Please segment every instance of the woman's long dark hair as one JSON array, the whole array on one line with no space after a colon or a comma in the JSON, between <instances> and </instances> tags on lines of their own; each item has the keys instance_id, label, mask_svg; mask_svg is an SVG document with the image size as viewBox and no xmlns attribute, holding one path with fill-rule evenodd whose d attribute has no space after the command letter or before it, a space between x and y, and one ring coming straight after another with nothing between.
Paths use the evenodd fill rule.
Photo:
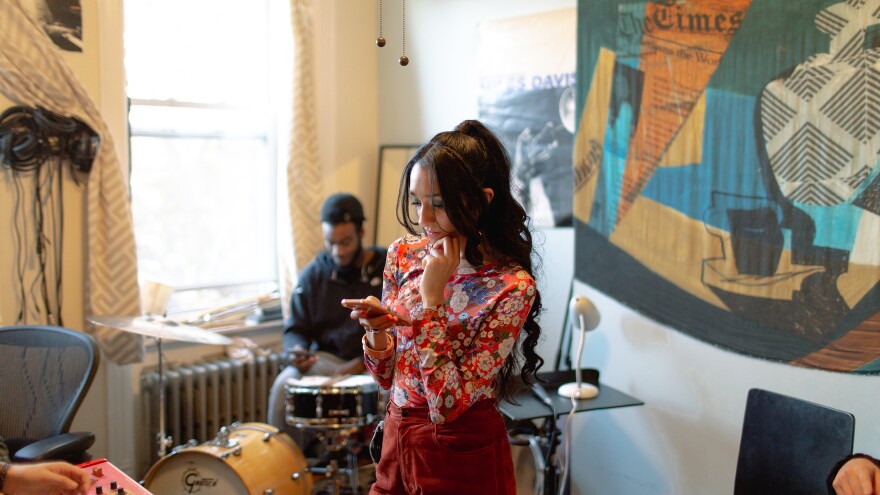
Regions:
<instances>
[{"instance_id":1,"label":"woman's long dark hair","mask_svg":"<svg viewBox=\"0 0 880 495\"><path fill-rule=\"evenodd\" d=\"M474 266L483 265L483 256L478 246L482 244L489 255L497 261L517 263L536 280L534 263L539 259L534 255L532 235L528 227L528 217L523 207L512 194L510 158L499 139L478 120L465 120L452 131L439 133L419 149L403 171L398 197L397 217L400 222L411 234L417 234L417 221L411 218L409 201L410 173L417 164L431 173L444 200L444 208L451 222L466 239L465 258ZM544 361L535 351L541 331L537 318L542 308L540 293L536 290L534 302L520 334L521 349L515 346L498 375L496 390L499 399L511 397L521 385L511 378L518 367L523 384L530 385ZM491 188L494 192L491 202L487 200L483 188Z\"/></svg>"}]
</instances>

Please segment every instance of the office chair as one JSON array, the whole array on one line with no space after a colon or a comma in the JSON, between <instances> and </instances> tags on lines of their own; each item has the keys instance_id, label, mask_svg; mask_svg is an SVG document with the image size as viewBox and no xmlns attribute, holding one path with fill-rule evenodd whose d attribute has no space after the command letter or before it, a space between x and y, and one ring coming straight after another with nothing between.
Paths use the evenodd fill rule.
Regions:
<instances>
[{"instance_id":1,"label":"office chair","mask_svg":"<svg viewBox=\"0 0 880 495\"><path fill-rule=\"evenodd\" d=\"M826 480L830 471L839 460L852 453L854 426L854 418L852 414L795 398L765 390L752 388L748 394L736 471L734 491L735 495L757 494L794 495L827 493Z\"/></svg>"},{"instance_id":2,"label":"office chair","mask_svg":"<svg viewBox=\"0 0 880 495\"><path fill-rule=\"evenodd\" d=\"M51 326L0 327L0 395L3 405L0 415L0 433L9 448L12 459L18 461L64 460L75 464L88 460L87 449L94 443L95 435L90 432L69 432L70 425L97 371L100 356L94 339L89 335L66 328Z\"/></svg>"}]
</instances>

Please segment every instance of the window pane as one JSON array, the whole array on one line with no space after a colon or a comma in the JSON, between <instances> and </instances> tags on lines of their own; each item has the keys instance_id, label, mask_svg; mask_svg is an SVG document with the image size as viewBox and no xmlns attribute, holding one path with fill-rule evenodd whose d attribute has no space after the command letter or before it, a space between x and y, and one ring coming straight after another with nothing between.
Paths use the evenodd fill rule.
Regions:
<instances>
[{"instance_id":1,"label":"window pane","mask_svg":"<svg viewBox=\"0 0 880 495\"><path fill-rule=\"evenodd\" d=\"M274 243L275 170L270 161L266 140L236 139L232 140L180 138L135 137L131 139L133 211L141 279L158 281L174 287L220 285L277 279Z\"/></svg>"},{"instance_id":2,"label":"window pane","mask_svg":"<svg viewBox=\"0 0 880 495\"><path fill-rule=\"evenodd\" d=\"M268 51L268 20L265 1L243 0L125 0L125 46L129 98L165 100L264 106L267 98Z\"/></svg>"},{"instance_id":3,"label":"window pane","mask_svg":"<svg viewBox=\"0 0 880 495\"><path fill-rule=\"evenodd\" d=\"M241 109L176 107L138 104L134 101L131 106L129 118L133 135L178 134L240 137L245 136L266 136L270 117L259 109L245 108Z\"/></svg>"},{"instance_id":4,"label":"window pane","mask_svg":"<svg viewBox=\"0 0 880 495\"><path fill-rule=\"evenodd\" d=\"M159 282L176 288L168 307L170 314L212 308L277 288L276 230L278 122L289 120L287 109L277 107L278 96L271 95L279 74L289 70L290 51L278 51L290 44L289 15L279 15L288 2L273 0L124 0L127 93L130 99L131 157L131 185L140 279Z\"/></svg>"}]
</instances>

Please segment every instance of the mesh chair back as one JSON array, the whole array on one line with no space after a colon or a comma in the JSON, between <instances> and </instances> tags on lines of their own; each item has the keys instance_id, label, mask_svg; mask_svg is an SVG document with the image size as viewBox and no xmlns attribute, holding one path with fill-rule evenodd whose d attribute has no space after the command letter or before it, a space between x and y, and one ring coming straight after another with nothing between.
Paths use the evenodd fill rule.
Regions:
<instances>
[{"instance_id":1,"label":"mesh chair back","mask_svg":"<svg viewBox=\"0 0 880 495\"><path fill-rule=\"evenodd\" d=\"M96 373L99 359L95 340L89 335L65 328L49 326L0 327L0 396L4 404L0 417L0 436L4 436L13 452L15 447L69 431L71 423Z\"/></svg>"}]
</instances>

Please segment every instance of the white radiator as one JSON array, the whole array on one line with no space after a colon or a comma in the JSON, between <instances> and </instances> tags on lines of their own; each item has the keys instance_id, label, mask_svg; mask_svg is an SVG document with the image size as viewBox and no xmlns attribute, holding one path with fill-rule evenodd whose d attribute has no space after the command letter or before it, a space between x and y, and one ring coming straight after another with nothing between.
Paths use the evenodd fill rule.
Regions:
<instances>
[{"instance_id":1,"label":"white radiator","mask_svg":"<svg viewBox=\"0 0 880 495\"><path fill-rule=\"evenodd\" d=\"M286 365L284 354L279 352L257 357L250 361L223 359L167 368L163 372L165 391L165 433L172 438L172 446L180 445L194 439L200 444L214 438L220 428L236 422L266 422L269 391L282 366ZM147 427L142 429L139 444L149 450L140 458L147 460L147 467L158 461L157 435L159 427L159 373L155 370L142 372L140 377L141 389L142 416Z\"/></svg>"}]
</instances>

